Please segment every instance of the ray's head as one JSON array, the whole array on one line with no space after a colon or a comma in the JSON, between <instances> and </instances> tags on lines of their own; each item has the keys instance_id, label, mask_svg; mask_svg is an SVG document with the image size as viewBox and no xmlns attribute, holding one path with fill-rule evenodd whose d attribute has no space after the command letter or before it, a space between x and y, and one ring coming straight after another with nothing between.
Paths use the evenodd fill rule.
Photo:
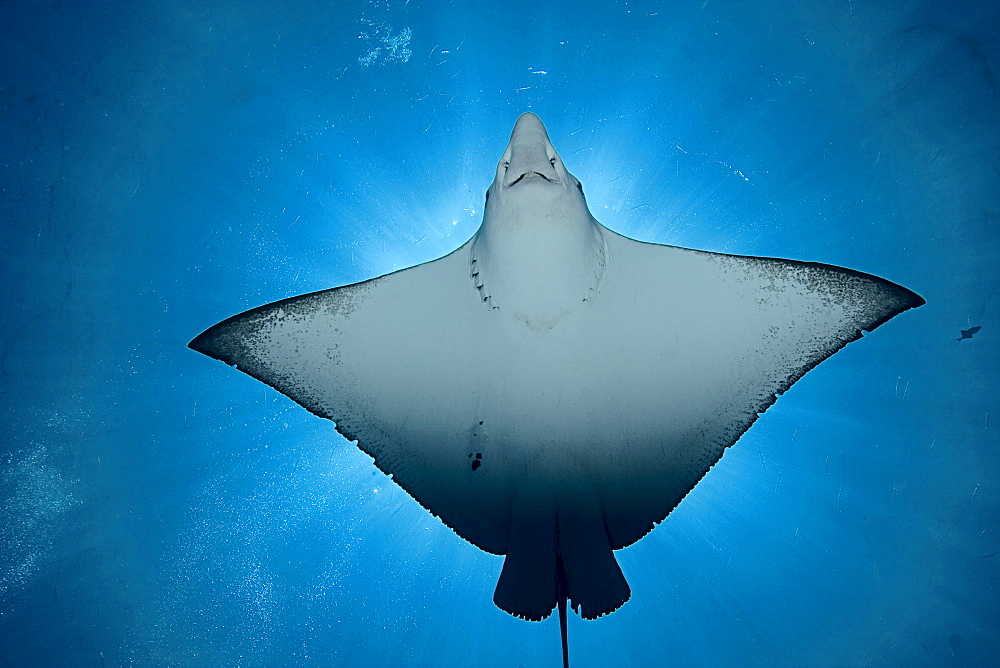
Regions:
<instances>
[{"instance_id":1,"label":"ray's head","mask_svg":"<svg viewBox=\"0 0 1000 668\"><path fill-rule=\"evenodd\" d=\"M580 182L568 172L550 140L544 126L538 116L529 112L521 115L515 124L508 144L497 167L496 177L486 194L486 216L502 214L529 217L540 222L548 218L574 218L582 214L591 219Z\"/></svg>"}]
</instances>

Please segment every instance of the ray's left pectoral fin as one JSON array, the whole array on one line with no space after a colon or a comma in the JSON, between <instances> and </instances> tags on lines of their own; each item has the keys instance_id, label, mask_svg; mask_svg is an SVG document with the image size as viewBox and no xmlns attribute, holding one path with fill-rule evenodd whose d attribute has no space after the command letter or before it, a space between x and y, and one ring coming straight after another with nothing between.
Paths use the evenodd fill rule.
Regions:
<instances>
[{"instance_id":1,"label":"ray's left pectoral fin","mask_svg":"<svg viewBox=\"0 0 1000 668\"><path fill-rule=\"evenodd\" d=\"M741 299L752 305L731 323L750 335L744 361L750 370L757 369L758 391L762 392L761 402L753 412L760 413L807 372L851 342L862 337L863 332L872 331L900 313L926 303L920 296L904 287L876 276L832 265L781 259L740 256L716 256L725 268L726 280L735 282Z\"/></svg>"},{"instance_id":2,"label":"ray's left pectoral fin","mask_svg":"<svg viewBox=\"0 0 1000 668\"><path fill-rule=\"evenodd\" d=\"M719 326L729 330L713 338L736 345L733 349L756 348L780 356L793 350L822 356L812 361L817 363L848 343L860 337L862 331L871 331L902 312L926 303L920 296L904 287L874 275L832 265L775 258L731 255L661 246L655 257L663 257L670 273L659 280L664 284L674 284L677 275L683 275L689 291L681 310L690 321Z\"/></svg>"},{"instance_id":3,"label":"ray's left pectoral fin","mask_svg":"<svg viewBox=\"0 0 1000 668\"><path fill-rule=\"evenodd\" d=\"M919 295L904 287L877 276L827 264L778 259L735 256L733 260L740 263L757 291L757 300L763 312L776 314L775 325L784 328L785 332L773 335L778 339L785 337L810 358L804 372L850 342L859 339L864 331L871 331L903 312L926 303ZM784 349L779 345L774 348L779 355Z\"/></svg>"},{"instance_id":4,"label":"ray's left pectoral fin","mask_svg":"<svg viewBox=\"0 0 1000 668\"><path fill-rule=\"evenodd\" d=\"M925 300L914 292L902 286L877 276L835 266L816 263L805 263L791 262L793 274L797 267L803 273L799 279L805 288L815 290L825 300L843 308L846 316L860 331L871 331L904 311L924 305Z\"/></svg>"},{"instance_id":5,"label":"ray's left pectoral fin","mask_svg":"<svg viewBox=\"0 0 1000 668\"><path fill-rule=\"evenodd\" d=\"M640 351L641 364L625 354L617 364L628 369L635 387L654 390L634 397L622 410L641 403L643 410L628 426L637 433L632 450L644 456L632 458L630 466L601 484L601 498L612 546L617 549L633 544L663 520L763 413L802 376L851 342L906 310L924 304L924 300L910 290L876 276L830 265L772 258L729 255L612 239L612 274L622 285L642 286L619 300L605 299L598 304L619 321L636 312L643 314L638 326L622 330L621 337L632 336L627 349Z\"/></svg>"}]
</instances>

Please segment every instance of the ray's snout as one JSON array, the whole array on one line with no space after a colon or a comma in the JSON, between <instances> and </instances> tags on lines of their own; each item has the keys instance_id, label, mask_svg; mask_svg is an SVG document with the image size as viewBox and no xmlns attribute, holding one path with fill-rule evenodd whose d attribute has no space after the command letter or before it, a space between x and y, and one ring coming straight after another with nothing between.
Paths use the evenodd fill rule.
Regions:
<instances>
[{"instance_id":1,"label":"ray's snout","mask_svg":"<svg viewBox=\"0 0 1000 668\"><path fill-rule=\"evenodd\" d=\"M519 116L512 131L512 141L515 136L522 135L528 135L529 133L540 134L548 142L548 137L547 132L540 118L535 114L531 112L525 112Z\"/></svg>"},{"instance_id":2,"label":"ray's snout","mask_svg":"<svg viewBox=\"0 0 1000 668\"><path fill-rule=\"evenodd\" d=\"M529 112L521 115L514 126L509 144L500 164L504 170L502 187L506 188L526 180L539 178L552 183L560 183L559 175L554 164L558 157L541 121L535 114Z\"/></svg>"}]
</instances>

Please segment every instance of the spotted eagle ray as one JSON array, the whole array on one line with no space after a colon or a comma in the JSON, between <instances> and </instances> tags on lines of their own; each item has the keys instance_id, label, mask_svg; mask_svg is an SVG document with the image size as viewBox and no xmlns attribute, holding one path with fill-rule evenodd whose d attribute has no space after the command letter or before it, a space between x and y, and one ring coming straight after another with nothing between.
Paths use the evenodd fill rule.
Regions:
<instances>
[{"instance_id":1,"label":"spotted eagle ray","mask_svg":"<svg viewBox=\"0 0 1000 668\"><path fill-rule=\"evenodd\" d=\"M589 212L580 182L567 171L538 116L526 112L517 121L486 197L482 226L468 242L440 259L362 282L285 299L235 315L200 334L188 345L264 382L317 415L335 421L337 431L373 458L375 465L460 536L486 552L506 556L493 599L500 609L526 620L543 620L558 606L564 666L568 666L566 606L589 620L615 611L631 597L613 551L635 543L663 520L779 395L820 362L903 311L925 303L916 293L876 276L826 264L716 253L635 241L603 227Z\"/></svg>"}]
</instances>

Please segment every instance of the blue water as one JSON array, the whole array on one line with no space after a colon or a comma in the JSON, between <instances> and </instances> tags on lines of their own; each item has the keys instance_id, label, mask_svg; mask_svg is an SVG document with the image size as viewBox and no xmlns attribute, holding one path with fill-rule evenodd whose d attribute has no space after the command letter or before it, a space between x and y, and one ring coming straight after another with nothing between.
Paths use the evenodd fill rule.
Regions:
<instances>
[{"instance_id":1,"label":"blue water","mask_svg":"<svg viewBox=\"0 0 1000 668\"><path fill-rule=\"evenodd\" d=\"M634 595L620 611L596 621L568 620L573 665L986 665L1000 655L1000 416L997 397L1000 288L1000 10L995 3L962 1L544 2L53 2L0 2L0 643L0 665L407 665L558 666L558 621L528 623L503 614L490 600L503 561L466 543L421 508L332 427L262 384L184 347L191 337L223 318L267 301L364 279L439 257L471 237L481 221L483 196L518 113L538 113L601 223L633 238L708 250L826 262L876 274L913 289L928 301L832 357L785 394L655 532L617 555ZM960 329L983 328L959 343Z\"/></svg>"}]
</instances>

